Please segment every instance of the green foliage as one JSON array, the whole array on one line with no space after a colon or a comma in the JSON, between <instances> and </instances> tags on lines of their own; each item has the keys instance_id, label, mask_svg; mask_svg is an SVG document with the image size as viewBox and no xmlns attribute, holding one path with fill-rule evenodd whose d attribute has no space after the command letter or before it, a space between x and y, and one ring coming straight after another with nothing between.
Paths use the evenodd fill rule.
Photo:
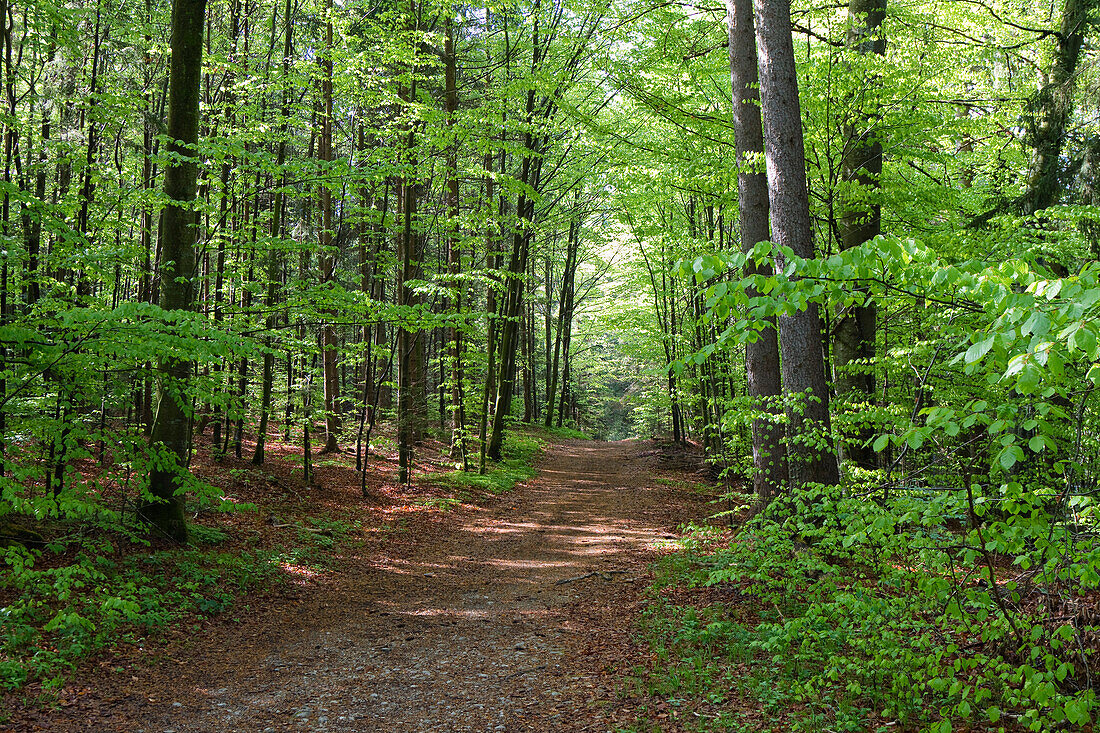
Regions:
<instances>
[{"instance_id":1,"label":"green foliage","mask_svg":"<svg viewBox=\"0 0 1100 733\"><path fill-rule=\"evenodd\" d=\"M591 436L580 430L569 427L549 427L542 430L554 437L573 440L592 440Z\"/></svg>"},{"instance_id":2,"label":"green foliage","mask_svg":"<svg viewBox=\"0 0 1100 733\"><path fill-rule=\"evenodd\" d=\"M516 484L534 477L537 473L533 464L546 446L545 441L532 434L516 431L508 434L502 449L503 459L500 463L490 463L484 475L473 472L456 471L429 476L428 480L437 485L457 490L475 490L497 495L510 491Z\"/></svg>"},{"instance_id":3,"label":"green foliage","mask_svg":"<svg viewBox=\"0 0 1100 733\"><path fill-rule=\"evenodd\" d=\"M1093 659L1081 641L1096 633L1097 626L1067 624L1047 599L1078 597L1094 587L1100 548L1095 539L1073 538L1069 527L1053 527L1049 518L1029 503L1004 503L998 518L988 516L968 528L957 529L951 518L966 513L984 514L963 491L930 496L917 492L875 500L833 488L813 488L780 498L764 514L746 525L726 548L703 554L692 544L665 562L660 584L719 585L737 593L739 600L699 610L654 604L642 627L661 663L647 673L649 694L706 697L732 689L764 704L770 713L789 719L789 730L866 730L880 722L931 730L951 730L1012 718L1031 731L1089 723L1098 711L1094 693L1083 686Z\"/></svg>"},{"instance_id":4,"label":"green foliage","mask_svg":"<svg viewBox=\"0 0 1100 733\"><path fill-rule=\"evenodd\" d=\"M214 615L230 607L236 598L254 588L271 583L278 576L276 558L269 553L250 551L233 553L199 549L165 550L122 556L108 542L78 544L72 561L58 566L35 567L40 554L16 547L0 551L6 567L1 590L15 598L0 610L3 631L0 637L0 686L16 689L32 679L58 685L66 672L86 656L123 641L135 642L190 615ZM204 543L225 541L225 534L215 529L197 532Z\"/></svg>"}]
</instances>

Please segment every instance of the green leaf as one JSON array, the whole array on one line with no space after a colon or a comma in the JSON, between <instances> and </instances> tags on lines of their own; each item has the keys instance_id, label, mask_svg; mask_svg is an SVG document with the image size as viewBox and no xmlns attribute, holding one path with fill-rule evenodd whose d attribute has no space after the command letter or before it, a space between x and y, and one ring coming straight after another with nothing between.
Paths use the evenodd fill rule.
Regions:
<instances>
[{"instance_id":1,"label":"green leaf","mask_svg":"<svg viewBox=\"0 0 1100 733\"><path fill-rule=\"evenodd\" d=\"M1087 324L1083 324L1082 327L1073 334L1070 339L1070 346L1074 346L1084 352L1088 357L1094 357L1096 352L1097 342L1096 334Z\"/></svg>"},{"instance_id":2,"label":"green leaf","mask_svg":"<svg viewBox=\"0 0 1100 733\"><path fill-rule=\"evenodd\" d=\"M970 346L965 355L965 360L967 364L971 364L980 360L992 348L995 339L995 335L990 335L985 339Z\"/></svg>"},{"instance_id":3,"label":"green leaf","mask_svg":"<svg viewBox=\"0 0 1100 733\"><path fill-rule=\"evenodd\" d=\"M872 447L875 452L881 452L886 448L890 441L890 434L883 434L875 440Z\"/></svg>"},{"instance_id":4,"label":"green leaf","mask_svg":"<svg viewBox=\"0 0 1100 733\"><path fill-rule=\"evenodd\" d=\"M1024 395L1030 395L1035 391L1039 384L1042 373L1038 367L1031 363L1024 366L1017 379L1017 390Z\"/></svg>"},{"instance_id":5,"label":"green leaf","mask_svg":"<svg viewBox=\"0 0 1100 733\"><path fill-rule=\"evenodd\" d=\"M998 462L1005 471L1010 471L1017 462L1023 459L1023 452L1019 445L1011 445L1004 448L998 456Z\"/></svg>"},{"instance_id":6,"label":"green leaf","mask_svg":"<svg viewBox=\"0 0 1100 733\"><path fill-rule=\"evenodd\" d=\"M1088 700L1080 698L1068 701L1065 705L1065 712L1067 720L1072 724L1081 725L1085 725L1091 723L1091 716L1089 711L1090 705Z\"/></svg>"}]
</instances>

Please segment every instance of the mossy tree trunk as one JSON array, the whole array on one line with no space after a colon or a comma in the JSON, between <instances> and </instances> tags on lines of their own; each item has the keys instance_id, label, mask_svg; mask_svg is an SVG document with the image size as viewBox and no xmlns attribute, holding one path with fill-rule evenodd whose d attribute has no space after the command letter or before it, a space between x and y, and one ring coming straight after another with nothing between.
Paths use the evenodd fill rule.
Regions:
<instances>
[{"instance_id":1,"label":"mossy tree trunk","mask_svg":"<svg viewBox=\"0 0 1100 733\"><path fill-rule=\"evenodd\" d=\"M881 231L881 208L876 198L881 185L883 150L873 88L877 83L871 74L861 80L859 95L870 98L870 103L854 111L845 128L845 144L841 164L841 179L845 187L838 227L839 246L843 250L855 248L875 238ZM838 396L848 399L860 411L869 410L875 399L877 382L875 378L877 311L875 303L869 300L866 304L850 306L837 314L832 338L835 389ZM883 56L887 47L882 25L886 14L887 0L851 0L849 7L849 25L846 44L850 53L860 56ZM861 468L872 469L876 467L876 454L870 446L874 428L868 421L843 445L846 457Z\"/></svg>"}]
</instances>

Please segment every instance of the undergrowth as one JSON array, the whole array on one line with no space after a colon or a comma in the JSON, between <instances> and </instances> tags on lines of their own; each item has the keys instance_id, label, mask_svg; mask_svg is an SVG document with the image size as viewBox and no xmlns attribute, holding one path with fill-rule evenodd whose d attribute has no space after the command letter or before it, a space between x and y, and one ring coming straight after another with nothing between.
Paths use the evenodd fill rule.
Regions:
<instances>
[{"instance_id":1,"label":"undergrowth","mask_svg":"<svg viewBox=\"0 0 1100 733\"><path fill-rule=\"evenodd\" d=\"M54 567L35 567L36 554L18 546L0 551L0 556L9 568L2 586L16 597L0 610L0 686L13 690L34 679L55 687L84 656L121 642L136 642L190 615L209 616L227 610L237 597L256 587L270 584L277 574L277 556L272 552L256 550L229 552L208 547L162 550L123 555L110 540L87 541L77 543L70 562Z\"/></svg>"},{"instance_id":2,"label":"undergrowth","mask_svg":"<svg viewBox=\"0 0 1100 733\"><path fill-rule=\"evenodd\" d=\"M230 534L221 528L194 524L189 527L191 545L166 549L150 546L141 527L74 527L69 539L56 540L43 547L29 548L16 544L0 550L0 561L5 569L0 581L0 689L18 689L35 680L47 689L62 685L67 674L85 657L123 643L143 643L189 619L211 616L231 610L239 598L251 591L275 585L285 579L284 568L320 570L331 565L336 550L352 541L358 526L338 519L309 517L286 524L286 541L275 550L248 545L229 547Z\"/></svg>"},{"instance_id":3,"label":"undergrowth","mask_svg":"<svg viewBox=\"0 0 1100 733\"><path fill-rule=\"evenodd\" d=\"M569 427L544 427L539 429L552 436L559 438L577 440L591 440L592 438L589 434L577 429Z\"/></svg>"},{"instance_id":4,"label":"undergrowth","mask_svg":"<svg viewBox=\"0 0 1100 733\"><path fill-rule=\"evenodd\" d=\"M785 496L723 543L714 543L713 529L690 529L681 551L662 561L640 629L651 651L652 663L636 670L625 693L637 695L690 730L832 731L1081 730L1090 725L1098 709L1091 676L1098 629L1092 622L1097 582L1094 569L1100 549L1095 539L1056 522L1022 498L993 517L969 497L952 492L933 498L902 495L878 502L819 487ZM744 710L759 709L762 718L750 724L743 720ZM977 520L959 528L950 518L970 515Z\"/></svg>"},{"instance_id":5,"label":"undergrowth","mask_svg":"<svg viewBox=\"0 0 1100 733\"><path fill-rule=\"evenodd\" d=\"M230 610L243 594L284 581L290 573L311 574L329 569L342 551L363 536L361 522L305 514L306 504L278 508L269 516L267 532L277 533L277 543L263 542L258 531L235 537L234 528L190 523L190 544L185 547L159 547L149 541L146 528L103 508L75 519L54 518L46 541L38 532L26 533L26 545L16 542L0 551L0 689L17 690L34 681L47 690L60 686L71 671L88 656L128 642L148 645L173 627ZM457 488L460 498L434 495L419 500L422 504L445 510L467 499L474 490L497 495L536 475L532 465L547 443L538 434L511 432L504 446L504 459L483 475L457 472L434 478L434 483ZM243 512L258 512L256 505L227 503L215 489L192 493L192 509ZM245 479L252 471L236 468L234 479Z\"/></svg>"},{"instance_id":6,"label":"undergrowth","mask_svg":"<svg viewBox=\"0 0 1100 733\"><path fill-rule=\"evenodd\" d=\"M519 483L534 477L537 473L533 463L546 447L547 442L533 433L514 431L509 433L502 448L502 461L488 463L485 474L479 474L476 470L466 471L458 470L426 477L430 482L440 487L459 491L475 491L498 495L509 491Z\"/></svg>"}]
</instances>

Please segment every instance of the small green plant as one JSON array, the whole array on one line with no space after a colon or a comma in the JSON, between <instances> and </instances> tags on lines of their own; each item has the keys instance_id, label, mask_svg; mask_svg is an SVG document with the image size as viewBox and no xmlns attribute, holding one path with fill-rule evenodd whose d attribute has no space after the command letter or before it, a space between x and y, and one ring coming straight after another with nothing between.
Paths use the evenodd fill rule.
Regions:
<instances>
[{"instance_id":1,"label":"small green plant","mask_svg":"<svg viewBox=\"0 0 1100 733\"><path fill-rule=\"evenodd\" d=\"M274 559L269 553L253 552L234 554L198 549L164 550L115 558L109 544L87 542L80 546L72 564L38 569L34 566L39 556L20 547L0 550L0 558L8 566L2 585L17 592L17 599L0 610L0 687L16 689L33 679L58 682L82 657L126 639L136 639L192 614L211 615L229 608L236 597L257 586L269 584L277 577ZM214 537L223 533L209 529L205 536Z\"/></svg>"},{"instance_id":2,"label":"small green plant","mask_svg":"<svg viewBox=\"0 0 1100 733\"><path fill-rule=\"evenodd\" d=\"M197 545L214 546L220 545L226 542L229 538L229 534L219 529L197 524L191 524L188 529L190 539L192 543Z\"/></svg>"},{"instance_id":3,"label":"small green plant","mask_svg":"<svg viewBox=\"0 0 1100 733\"><path fill-rule=\"evenodd\" d=\"M426 497L415 500L415 504L429 508L436 509L443 511L447 511L461 505L461 499L454 497Z\"/></svg>"}]
</instances>

